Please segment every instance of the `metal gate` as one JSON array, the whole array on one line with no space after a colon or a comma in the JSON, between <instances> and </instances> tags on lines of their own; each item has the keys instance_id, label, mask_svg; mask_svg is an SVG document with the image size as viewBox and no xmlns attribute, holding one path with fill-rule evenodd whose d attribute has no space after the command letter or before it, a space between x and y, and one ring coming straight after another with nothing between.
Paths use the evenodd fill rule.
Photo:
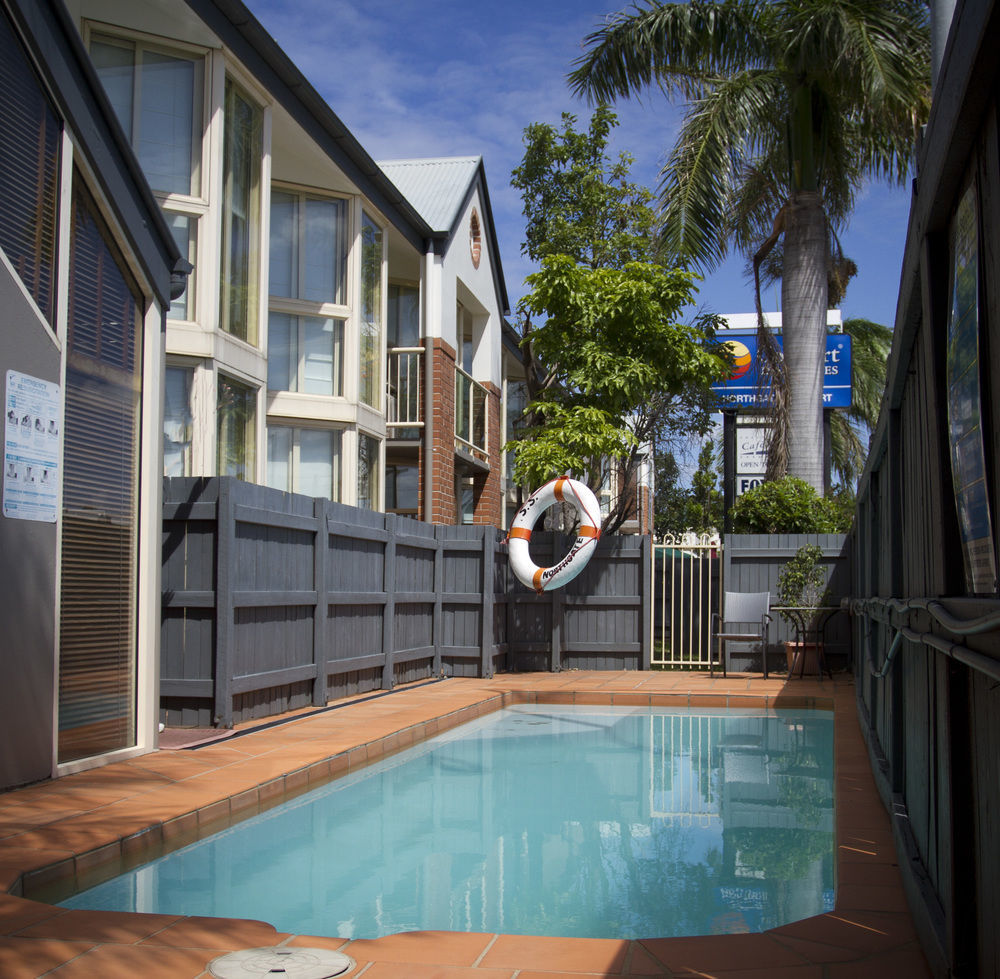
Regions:
<instances>
[{"instance_id":1,"label":"metal gate","mask_svg":"<svg viewBox=\"0 0 1000 979\"><path fill-rule=\"evenodd\" d=\"M718 536L688 533L674 537L669 536L653 546L653 648L651 662L653 666L700 669L708 667L710 662L711 615L721 609L722 589L722 545Z\"/></svg>"}]
</instances>

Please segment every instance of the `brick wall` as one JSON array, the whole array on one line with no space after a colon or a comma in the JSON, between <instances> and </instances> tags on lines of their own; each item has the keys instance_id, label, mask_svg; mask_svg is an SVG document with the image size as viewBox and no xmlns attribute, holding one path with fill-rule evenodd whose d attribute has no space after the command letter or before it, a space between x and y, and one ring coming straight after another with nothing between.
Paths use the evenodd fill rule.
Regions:
<instances>
[{"instance_id":1,"label":"brick wall","mask_svg":"<svg viewBox=\"0 0 1000 979\"><path fill-rule=\"evenodd\" d=\"M422 467L429 461L430 467L430 489L432 496L432 523L454 524L456 516L454 452L455 410L455 379L456 351L447 343L439 339L428 340L432 344L433 356L433 392L434 408L433 431L433 460L421 460ZM421 485L425 488L428 483L421 472Z\"/></svg>"}]
</instances>

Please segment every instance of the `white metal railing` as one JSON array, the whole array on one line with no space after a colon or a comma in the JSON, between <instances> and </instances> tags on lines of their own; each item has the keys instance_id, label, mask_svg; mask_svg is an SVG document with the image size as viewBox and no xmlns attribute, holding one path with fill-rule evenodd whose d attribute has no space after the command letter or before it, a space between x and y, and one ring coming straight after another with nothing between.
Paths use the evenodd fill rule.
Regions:
<instances>
[{"instance_id":1,"label":"white metal railing","mask_svg":"<svg viewBox=\"0 0 1000 979\"><path fill-rule=\"evenodd\" d=\"M653 665L677 667L706 668L710 665L711 629L711 613L721 610L722 588L722 546L718 536L687 533L673 537L669 536L653 545L653 647L651 660Z\"/></svg>"},{"instance_id":2,"label":"white metal railing","mask_svg":"<svg viewBox=\"0 0 1000 979\"><path fill-rule=\"evenodd\" d=\"M456 367L455 398L455 439L483 453L487 453L487 431L486 418L487 390L460 367Z\"/></svg>"},{"instance_id":3,"label":"white metal railing","mask_svg":"<svg viewBox=\"0 0 1000 979\"><path fill-rule=\"evenodd\" d=\"M424 347L391 347L388 352L387 377L387 428L397 428L423 427L423 361Z\"/></svg>"},{"instance_id":4,"label":"white metal railing","mask_svg":"<svg viewBox=\"0 0 1000 979\"><path fill-rule=\"evenodd\" d=\"M718 748L717 742L718 720L710 716L694 714L655 714L649 717L650 741L649 766L649 806L651 816L668 820L671 825L707 827L721 818L721 809L715 780L702 774L712 770L714 756Z\"/></svg>"}]
</instances>

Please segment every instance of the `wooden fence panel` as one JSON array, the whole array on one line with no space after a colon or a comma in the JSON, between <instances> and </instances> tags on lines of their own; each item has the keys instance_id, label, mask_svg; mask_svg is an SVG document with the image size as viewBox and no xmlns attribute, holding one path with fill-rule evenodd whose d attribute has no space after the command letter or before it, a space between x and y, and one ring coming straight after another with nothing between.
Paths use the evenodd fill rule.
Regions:
<instances>
[{"instance_id":1,"label":"wooden fence panel","mask_svg":"<svg viewBox=\"0 0 1000 979\"><path fill-rule=\"evenodd\" d=\"M439 526L285 493L231 479L170 479L165 481L161 707L163 719L170 725L227 725L433 676L491 676L496 669L636 669L649 664L649 544L644 538L604 538L584 572L566 589L538 596L518 583L510 571L504 534L493 527ZM572 541L562 534L538 534L545 564L554 564Z\"/></svg>"},{"instance_id":2,"label":"wooden fence panel","mask_svg":"<svg viewBox=\"0 0 1000 979\"><path fill-rule=\"evenodd\" d=\"M733 592L771 592L771 604L778 604L777 582L782 568L801 546L814 543L822 548L824 565L831 596L829 604L838 605L841 598L851 595L850 539L841 534L751 535L730 534L726 538L723 551L723 590ZM838 612L831 617L824 633L825 651L834 666L850 665L852 642L847 613ZM772 651L779 644L795 638L794 626L775 613L771 626L770 641Z\"/></svg>"}]
</instances>

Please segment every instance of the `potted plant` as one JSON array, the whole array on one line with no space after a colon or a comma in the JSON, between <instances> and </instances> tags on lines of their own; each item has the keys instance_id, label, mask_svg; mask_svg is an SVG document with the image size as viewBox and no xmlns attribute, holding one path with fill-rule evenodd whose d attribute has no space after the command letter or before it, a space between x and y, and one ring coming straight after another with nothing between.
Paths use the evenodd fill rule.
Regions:
<instances>
[{"instance_id":1,"label":"potted plant","mask_svg":"<svg viewBox=\"0 0 1000 979\"><path fill-rule=\"evenodd\" d=\"M819 545L809 544L799 548L796 553L782 568L777 579L777 592L780 605L800 609L798 623L794 614L780 613L785 620L796 626L805 625L807 630L815 628L817 613L810 613L808 609L817 609L829 601L825 570L822 563L822 549ZM803 672L815 672L817 668L816 649L818 644L801 642L797 640L784 642L789 673L800 667L799 656L806 655Z\"/></svg>"}]
</instances>

